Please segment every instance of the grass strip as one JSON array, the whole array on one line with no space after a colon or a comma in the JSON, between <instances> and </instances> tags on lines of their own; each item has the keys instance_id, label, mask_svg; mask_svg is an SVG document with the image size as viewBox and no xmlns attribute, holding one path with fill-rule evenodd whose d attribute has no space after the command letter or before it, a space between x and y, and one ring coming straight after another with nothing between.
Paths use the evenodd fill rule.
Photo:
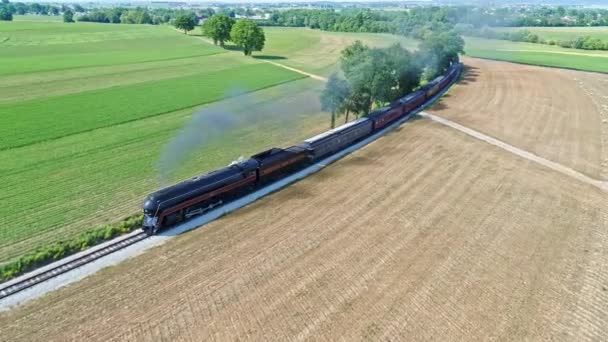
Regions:
<instances>
[{"instance_id":1,"label":"grass strip","mask_svg":"<svg viewBox=\"0 0 608 342\"><path fill-rule=\"evenodd\" d=\"M49 245L41 247L12 261L0 266L0 282L4 282L40 267L44 266L73 254L83 251L98 244L135 230L141 227L143 215L139 214L127 218L120 222L114 224L110 224L83 232L71 239L59 241Z\"/></svg>"}]
</instances>

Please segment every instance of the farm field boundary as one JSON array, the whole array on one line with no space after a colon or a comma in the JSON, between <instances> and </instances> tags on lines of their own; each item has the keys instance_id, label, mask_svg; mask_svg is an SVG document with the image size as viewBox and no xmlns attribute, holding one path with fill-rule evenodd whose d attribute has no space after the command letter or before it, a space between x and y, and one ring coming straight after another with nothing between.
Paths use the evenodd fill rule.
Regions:
<instances>
[{"instance_id":1,"label":"farm field boundary","mask_svg":"<svg viewBox=\"0 0 608 342\"><path fill-rule=\"evenodd\" d=\"M518 59L518 57L511 58L507 56L495 55L497 56L491 56L487 54L481 54L471 53L467 55L471 57L493 61L514 63L515 64L534 66L541 67L557 69L562 69L576 71L588 72L602 74L608 74L608 68L605 70L598 70L586 68L585 66L578 67L574 66L570 66L566 63L548 64L544 61L535 61L537 60L530 61L526 61ZM501 51L508 53L515 51L510 50L496 50ZM593 58L608 58L608 57L597 56L593 56ZM542 54L547 52L540 52L539 50L538 54ZM554 54L552 53L546 53L549 54ZM523 51L530 52L525 50Z\"/></svg>"},{"instance_id":2,"label":"farm field boundary","mask_svg":"<svg viewBox=\"0 0 608 342\"><path fill-rule=\"evenodd\" d=\"M575 170L560 164L541 157L489 136L482 133L449 120L425 112L421 112L417 115L432 120L460 131L468 135L521 157L546 167L582 182L599 188L608 192L608 182L604 182L589 177Z\"/></svg>"},{"instance_id":3,"label":"farm field boundary","mask_svg":"<svg viewBox=\"0 0 608 342\"><path fill-rule=\"evenodd\" d=\"M608 57L608 51L596 51L569 49L547 45L499 40L469 37L465 37L465 51L467 56L492 60L507 61L515 63L558 68L603 73L608 73L608 63L605 62Z\"/></svg>"},{"instance_id":4,"label":"farm field boundary","mask_svg":"<svg viewBox=\"0 0 608 342\"><path fill-rule=\"evenodd\" d=\"M47 293L82 279L87 276L92 274L103 268L117 264L127 259L139 254L148 249L159 245L165 242L171 237L200 227L214 220L256 201L263 197L311 175L323 169L329 165L358 150L368 145L387 133L392 131L415 116L420 112L435 102L457 81L458 76L448 86L420 107L405 117L367 138L294 174L235 201L231 202L208 213L193 219L136 244L130 246L117 252L94 261L84 266L62 274L55 278L17 293L12 296L0 300L0 311L9 309L14 306L39 297ZM64 262L61 260L45 266L45 269L59 266ZM31 274L26 274L10 281L17 282L28 278ZM88 251L84 251L77 255L84 255ZM35 270L32 274L36 274Z\"/></svg>"}]
</instances>

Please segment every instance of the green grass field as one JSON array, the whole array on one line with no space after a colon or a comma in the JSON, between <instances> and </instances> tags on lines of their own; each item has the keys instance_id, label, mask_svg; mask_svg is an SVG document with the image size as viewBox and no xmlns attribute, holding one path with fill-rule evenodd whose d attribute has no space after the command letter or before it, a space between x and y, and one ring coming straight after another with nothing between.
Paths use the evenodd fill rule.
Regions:
<instances>
[{"instance_id":1,"label":"green grass field","mask_svg":"<svg viewBox=\"0 0 608 342\"><path fill-rule=\"evenodd\" d=\"M313 74L328 75L337 69L340 52L347 46L358 40L370 46L379 47L385 47L395 43L399 43L406 48L415 49L418 44L415 40L404 37L386 34L330 32L305 28L273 27L263 27L266 37L266 43L263 51L254 53L254 58L275 61ZM194 35L200 35L200 30L198 29L190 33Z\"/></svg>"},{"instance_id":2,"label":"green grass field","mask_svg":"<svg viewBox=\"0 0 608 342\"><path fill-rule=\"evenodd\" d=\"M267 60L325 75L336 69L340 51L347 45L359 39L372 46L386 46L395 42L414 48L414 41L387 35L332 33L315 30L266 28L266 49L249 59L237 51L223 50L194 37L183 35L169 27L83 23L67 24L44 17L33 16L0 23L0 171L1 192L0 265L40 247L76 236L89 229L117 221L139 212L144 196L162 186L225 165L241 156L247 156L267 148L295 143L329 128L329 116L321 111L318 99L323 83L270 64ZM191 128L199 131L206 144L196 146L172 168L164 165L167 147L178 136ZM191 117L212 102L239 120L226 132L213 132Z\"/></svg>"},{"instance_id":3,"label":"green grass field","mask_svg":"<svg viewBox=\"0 0 608 342\"><path fill-rule=\"evenodd\" d=\"M465 39L465 51L468 56L508 61L536 65L575 69L579 70L603 72L608 72L608 51L593 51L569 49L549 45L517 42L469 37Z\"/></svg>"},{"instance_id":4,"label":"green grass field","mask_svg":"<svg viewBox=\"0 0 608 342\"><path fill-rule=\"evenodd\" d=\"M289 28L265 27L264 30L267 37L267 47L259 54L258 58L270 58L283 57L287 59L277 59L278 62L316 74L327 75L336 70L341 50L358 39L368 45L378 47L385 47L395 43L399 43L406 48L415 49L418 43L411 39L394 35L382 34L331 32L301 28Z\"/></svg>"},{"instance_id":5,"label":"green grass field","mask_svg":"<svg viewBox=\"0 0 608 342\"><path fill-rule=\"evenodd\" d=\"M152 81L53 97L0 105L0 143L0 150L22 146L106 127L216 101L236 92L245 92L304 77L301 75L265 63L244 65L222 70L211 70L189 76Z\"/></svg>"},{"instance_id":6,"label":"green grass field","mask_svg":"<svg viewBox=\"0 0 608 342\"><path fill-rule=\"evenodd\" d=\"M572 40L581 37L590 36L604 40L608 40L608 27L504 27L502 28L493 28L493 30L505 32L511 32L526 29L546 40Z\"/></svg>"},{"instance_id":7,"label":"green grass field","mask_svg":"<svg viewBox=\"0 0 608 342\"><path fill-rule=\"evenodd\" d=\"M298 141L328 127L327 114L320 112L318 96L322 83L265 62L215 47L196 38L183 35L171 28L142 25L118 25L18 20L0 24L0 145L0 181L2 185L0 215L3 219L0 234L0 264L55 241L66 239L102 224L114 222L138 212L143 198L162 185L159 179L159 161L168 143L188 125L193 114L207 103L231 97L221 102L236 116L246 118L243 123L218 136L200 126L200 134L214 136L205 145L194 149L170 174L169 181L177 181L226 164L242 155L246 156L266 148ZM249 91L249 95L233 96Z\"/></svg>"},{"instance_id":8,"label":"green grass field","mask_svg":"<svg viewBox=\"0 0 608 342\"><path fill-rule=\"evenodd\" d=\"M208 55L223 52L214 47L175 33L170 27L161 26L81 23L66 24L59 22L0 22L0 76L6 75L86 67L137 63Z\"/></svg>"}]
</instances>

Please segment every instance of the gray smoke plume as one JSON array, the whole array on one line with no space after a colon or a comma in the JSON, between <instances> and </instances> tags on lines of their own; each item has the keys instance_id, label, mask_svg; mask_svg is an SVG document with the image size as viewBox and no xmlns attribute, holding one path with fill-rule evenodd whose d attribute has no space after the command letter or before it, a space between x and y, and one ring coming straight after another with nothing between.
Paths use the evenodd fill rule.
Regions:
<instances>
[{"instance_id":1,"label":"gray smoke plume","mask_svg":"<svg viewBox=\"0 0 608 342\"><path fill-rule=\"evenodd\" d=\"M219 105L210 105L194 114L189 123L185 125L179 134L169 141L165 147L158 162L159 175L162 186L167 186L174 170L187 159L193 150L202 146L219 137L225 132L230 130L237 126L238 121L233 112Z\"/></svg>"},{"instance_id":2,"label":"gray smoke plume","mask_svg":"<svg viewBox=\"0 0 608 342\"><path fill-rule=\"evenodd\" d=\"M296 129L298 120L304 116L320 112L320 105L315 101L311 101L309 97L301 97L296 93L299 89L289 89L295 85L286 84L281 86L246 94L240 90L232 90L226 99L206 106L194 114L189 121L176 136L171 139L164 148L158 162L159 175L161 186L170 185L174 172L196 152L204 148L209 144L227 134L231 134L239 130L253 125L261 127L260 134L269 135L276 133L268 130L279 127L283 134L288 133ZM233 161L242 156L240 155L229 156ZM247 142L241 142L236 142L242 144Z\"/></svg>"}]
</instances>

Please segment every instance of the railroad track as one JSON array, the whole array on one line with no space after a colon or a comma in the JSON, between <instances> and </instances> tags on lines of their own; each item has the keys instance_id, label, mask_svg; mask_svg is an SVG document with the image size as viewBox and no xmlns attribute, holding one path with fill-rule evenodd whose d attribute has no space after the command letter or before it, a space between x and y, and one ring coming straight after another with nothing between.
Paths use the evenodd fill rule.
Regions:
<instances>
[{"instance_id":1,"label":"railroad track","mask_svg":"<svg viewBox=\"0 0 608 342\"><path fill-rule=\"evenodd\" d=\"M149 236L142 231L117 239L99 248L93 248L89 252L85 251L84 254L53 267L40 272L35 272L30 276L24 276L0 285L0 300L7 297L62 274L82 266L140 241Z\"/></svg>"}]
</instances>

